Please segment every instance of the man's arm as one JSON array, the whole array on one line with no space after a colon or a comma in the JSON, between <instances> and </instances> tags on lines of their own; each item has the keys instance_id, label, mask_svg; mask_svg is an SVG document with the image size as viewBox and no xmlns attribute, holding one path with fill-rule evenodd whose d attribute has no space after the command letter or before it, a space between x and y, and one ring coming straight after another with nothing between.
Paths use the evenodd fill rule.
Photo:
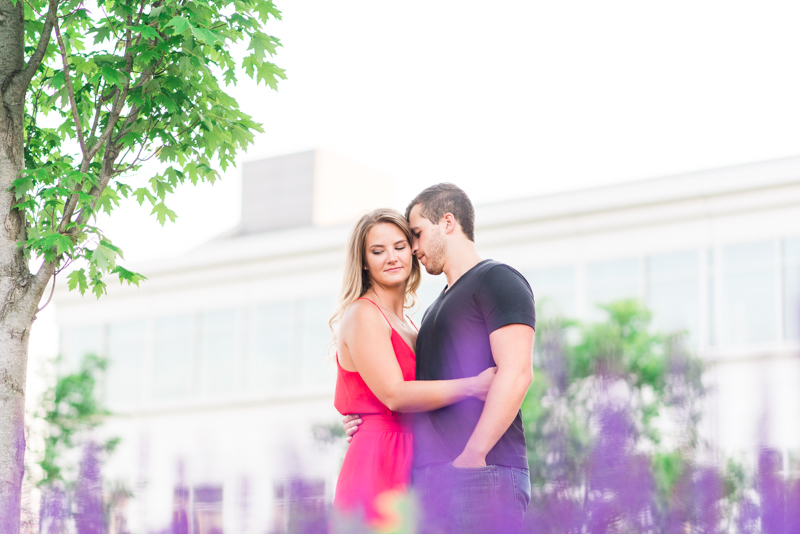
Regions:
<instances>
[{"instance_id":1,"label":"man's arm","mask_svg":"<svg viewBox=\"0 0 800 534\"><path fill-rule=\"evenodd\" d=\"M496 330L490 334L490 345L497 368L497 372L487 395L484 408L480 418L464 450L453 462L454 467L481 467L486 465L485 457L510 426L520 408L533 377L532 362L532 354L535 332L532 327L522 324L510 324Z\"/></svg>"}]
</instances>

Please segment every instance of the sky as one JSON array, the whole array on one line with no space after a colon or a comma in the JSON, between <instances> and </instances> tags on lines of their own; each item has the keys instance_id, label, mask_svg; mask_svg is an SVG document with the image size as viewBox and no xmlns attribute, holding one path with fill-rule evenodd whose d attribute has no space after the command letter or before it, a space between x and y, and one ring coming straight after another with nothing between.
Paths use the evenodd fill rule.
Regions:
<instances>
[{"instance_id":1,"label":"sky","mask_svg":"<svg viewBox=\"0 0 800 534\"><path fill-rule=\"evenodd\" d=\"M797 155L800 149L800 1L612 0L507 1L439 0L388 2L369 0L276 0L284 19L268 23L267 30L284 44L274 61L288 72L277 93L242 77L230 91L242 108L265 126L241 162L321 147L396 177L399 206L427 186L444 180L460 184L476 204ZM216 185L182 186L167 204L178 213L177 221L162 228L146 210L129 201L97 222L116 245L123 248L127 267L186 252L236 224L239 220L241 176L238 168L227 171ZM56 336L53 305L42 313L32 336L32 352L53 353Z\"/></svg>"},{"instance_id":2,"label":"sky","mask_svg":"<svg viewBox=\"0 0 800 534\"><path fill-rule=\"evenodd\" d=\"M475 204L745 163L800 154L800 2L682 1L656 2L597 0L473 2L436 0L397 2L308 0L277 3L284 20L270 22L266 29L284 44L274 61L288 72L277 93L242 76L231 93L266 129L239 161L247 161L321 147L396 177L399 205L430 184L450 180L467 190ZM214 186L182 187L169 204L179 215L178 221L163 228L132 202L101 222L111 239L126 252L126 261L136 263L182 253L238 223L241 174L236 167Z\"/></svg>"}]
</instances>

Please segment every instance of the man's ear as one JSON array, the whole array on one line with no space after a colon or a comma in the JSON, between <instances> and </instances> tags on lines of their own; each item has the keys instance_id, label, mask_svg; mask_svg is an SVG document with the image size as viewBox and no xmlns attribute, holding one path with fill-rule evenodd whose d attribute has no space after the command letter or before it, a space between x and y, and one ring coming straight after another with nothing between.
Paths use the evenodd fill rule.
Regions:
<instances>
[{"instance_id":1,"label":"man's ear","mask_svg":"<svg viewBox=\"0 0 800 534\"><path fill-rule=\"evenodd\" d=\"M452 233L456 228L457 222L453 214L449 213L445 213L441 220L444 224L444 233L448 234Z\"/></svg>"}]
</instances>

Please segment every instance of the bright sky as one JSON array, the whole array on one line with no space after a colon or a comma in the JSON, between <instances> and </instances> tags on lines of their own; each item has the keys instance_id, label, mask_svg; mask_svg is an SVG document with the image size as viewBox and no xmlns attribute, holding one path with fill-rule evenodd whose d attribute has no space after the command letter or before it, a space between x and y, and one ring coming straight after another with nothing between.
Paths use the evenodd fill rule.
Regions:
<instances>
[{"instance_id":1,"label":"bright sky","mask_svg":"<svg viewBox=\"0 0 800 534\"><path fill-rule=\"evenodd\" d=\"M232 90L243 109L264 124L266 131L241 159L245 161L322 147L397 177L400 204L428 185L445 180L459 184L479 203L800 154L800 4L796 2L683 1L653 2L607 0L478 2L437 0L398 2L308 0L291 2L276 0L284 19L266 28L284 43L275 62L289 74L277 93L243 79ZM177 254L236 224L239 217L240 172L233 169L215 187L183 188L170 204L179 214L178 222L163 229L141 210L127 205L106 225L110 237L125 250L128 262Z\"/></svg>"}]
</instances>

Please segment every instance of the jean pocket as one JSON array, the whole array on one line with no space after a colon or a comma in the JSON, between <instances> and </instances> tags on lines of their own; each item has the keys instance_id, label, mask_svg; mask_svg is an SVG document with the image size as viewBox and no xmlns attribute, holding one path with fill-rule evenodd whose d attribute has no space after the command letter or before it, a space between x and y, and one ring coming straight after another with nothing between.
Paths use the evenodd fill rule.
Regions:
<instances>
[{"instance_id":1,"label":"jean pocket","mask_svg":"<svg viewBox=\"0 0 800 534\"><path fill-rule=\"evenodd\" d=\"M458 467L454 466L452 461L447 463L447 467L455 471L472 472L478 473L479 472L493 472L497 466L491 465L482 466L476 467Z\"/></svg>"},{"instance_id":2,"label":"jean pocket","mask_svg":"<svg viewBox=\"0 0 800 534\"><path fill-rule=\"evenodd\" d=\"M516 468L511 468L511 473L514 487L515 499L517 506L517 512L523 517L531 500L531 491L530 474L528 469Z\"/></svg>"}]
</instances>

